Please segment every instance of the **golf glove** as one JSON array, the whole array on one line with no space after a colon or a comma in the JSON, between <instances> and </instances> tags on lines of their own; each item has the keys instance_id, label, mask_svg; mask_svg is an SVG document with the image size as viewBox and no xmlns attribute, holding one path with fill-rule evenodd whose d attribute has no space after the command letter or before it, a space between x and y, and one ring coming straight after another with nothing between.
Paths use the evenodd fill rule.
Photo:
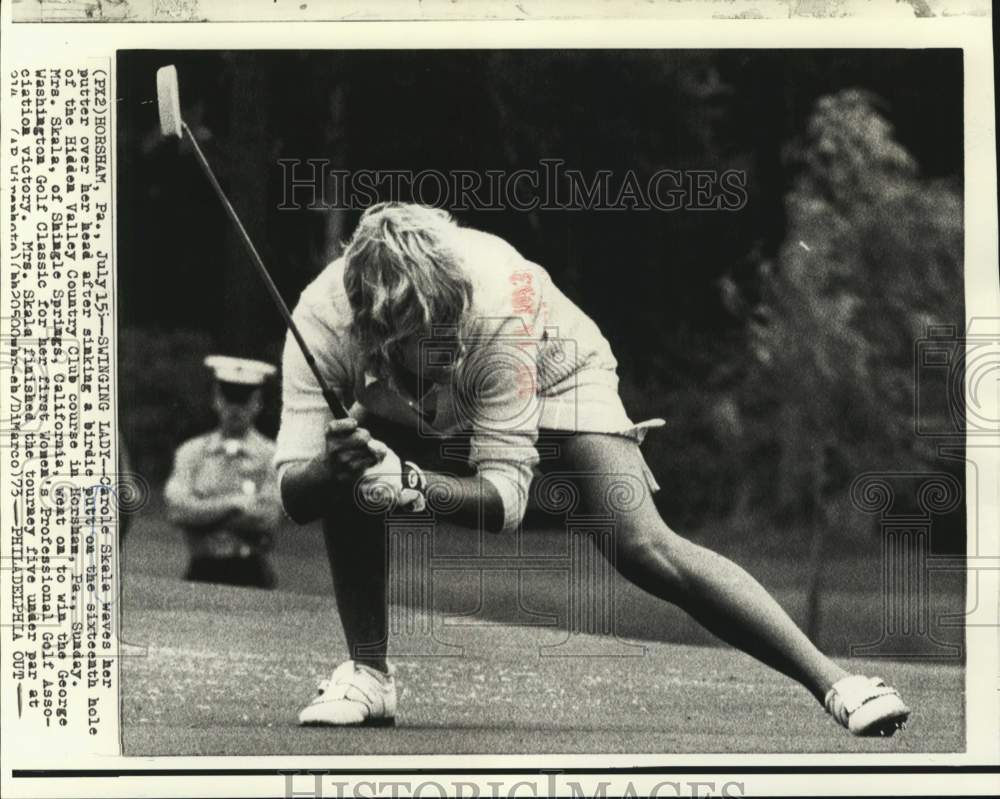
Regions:
<instances>
[{"instance_id":1,"label":"golf glove","mask_svg":"<svg viewBox=\"0 0 1000 799\"><path fill-rule=\"evenodd\" d=\"M419 513L426 509L426 478L422 470L412 462L402 462L393 450L380 441L373 439L368 444L370 450L379 458L379 462L365 471L359 482L359 491L364 502L379 509L387 509L393 505L402 510Z\"/></svg>"}]
</instances>

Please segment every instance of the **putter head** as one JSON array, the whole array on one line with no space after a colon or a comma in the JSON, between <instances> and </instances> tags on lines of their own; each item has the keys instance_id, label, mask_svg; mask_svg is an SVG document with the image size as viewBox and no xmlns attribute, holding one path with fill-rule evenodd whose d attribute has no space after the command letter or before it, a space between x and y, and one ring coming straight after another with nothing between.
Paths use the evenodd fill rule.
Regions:
<instances>
[{"instance_id":1,"label":"putter head","mask_svg":"<svg viewBox=\"0 0 1000 799\"><path fill-rule=\"evenodd\" d=\"M160 124L162 135L182 138L182 121L179 98L179 86L176 68L173 64L158 69L156 74L158 107Z\"/></svg>"}]
</instances>

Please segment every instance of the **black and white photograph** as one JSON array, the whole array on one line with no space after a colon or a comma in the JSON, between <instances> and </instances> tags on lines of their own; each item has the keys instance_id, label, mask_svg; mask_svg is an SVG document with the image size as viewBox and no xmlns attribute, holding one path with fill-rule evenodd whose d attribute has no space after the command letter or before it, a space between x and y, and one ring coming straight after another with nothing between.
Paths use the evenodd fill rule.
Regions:
<instances>
[{"instance_id":1,"label":"black and white photograph","mask_svg":"<svg viewBox=\"0 0 1000 799\"><path fill-rule=\"evenodd\" d=\"M454 755L652 753L952 753L965 751L966 477L963 50L959 49L573 49L119 50L117 56L117 274L119 430L130 468L148 484L148 501L130 509L122 556L122 729L124 755Z\"/></svg>"}]
</instances>

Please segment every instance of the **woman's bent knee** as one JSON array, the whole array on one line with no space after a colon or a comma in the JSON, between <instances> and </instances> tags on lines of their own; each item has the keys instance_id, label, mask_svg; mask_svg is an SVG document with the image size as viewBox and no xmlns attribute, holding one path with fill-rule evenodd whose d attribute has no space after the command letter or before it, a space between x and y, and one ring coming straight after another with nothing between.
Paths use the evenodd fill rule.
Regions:
<instances>
[{"instance_id":1,"label":"woman's bent knee","mask_svg":"<svg viewBox=\"0 0 1000 799\"><path fill-rule=\"evenodd\" d=\"M624 576L645 589L650 581L655 581L659 588L673 591L683 589L683 573L679 566L679 550L683 545L683 541L665 525L661 523L654 529L641 531L623 528L617 542L615 567Z\"/></svg>"}]
</instances>

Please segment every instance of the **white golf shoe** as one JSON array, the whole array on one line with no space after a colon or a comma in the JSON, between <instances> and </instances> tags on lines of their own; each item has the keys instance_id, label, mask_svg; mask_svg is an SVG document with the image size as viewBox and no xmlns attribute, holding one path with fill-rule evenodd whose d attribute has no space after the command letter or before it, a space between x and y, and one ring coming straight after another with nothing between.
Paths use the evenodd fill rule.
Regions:
<instances>
[{"instance_id":1,"label":"white golf shoe","mask_svg":"<svg viewBox=\"0 0 1000 799\"><path fill-rule=\"evenodd\" d=\"M902 701L898 692L885 684L882 679L874 677L870 678L860 674L846 677L836 682L826 695L824 703L827 712L855 736L891 736L902 727L912 711Z\"/></svg>"},{"instance_id":2,"label":"white golf shoe","mask_svg":"<svg viewBox=\"0 0 1000 799\"><path fill-rule=\"evenodd\" d=\"M336 668L330 678L319 683L317 697L299 713L299 724L306 726L394 726L397 700L396 688L393 676L367 666L348 661Z\"/></svg>"}]
</instances>

